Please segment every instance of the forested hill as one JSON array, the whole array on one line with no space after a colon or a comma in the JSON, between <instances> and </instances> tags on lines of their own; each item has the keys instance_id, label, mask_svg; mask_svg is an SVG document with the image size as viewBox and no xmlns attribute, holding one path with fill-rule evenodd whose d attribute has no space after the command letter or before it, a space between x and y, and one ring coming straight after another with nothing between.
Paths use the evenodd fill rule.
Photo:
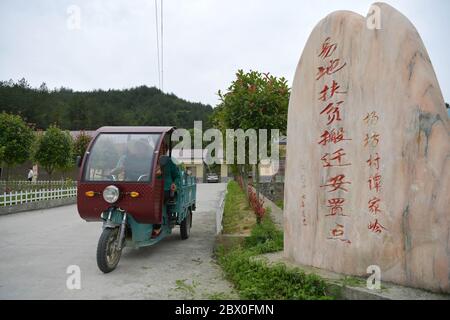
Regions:
<instances>
[{"instance_id":1,"label":"forested hill","mask_svg":"<svg viewBox=\"0 0 450 320\"><path fill-rule=\"evenodd\" d=\"M163 93L157 88L143 86L129 89L119 90L77 92L70 89L62 88L57 90L49 91L44 84L37 88L31 88L23 78L16 83L12 82L0 82L0 112L5 111L9 113L21 114L27 122L35 124L37 129L45 129L51 124L56 124L66 130L93 130L106 125L116 126L121 125L140 126L145 125L156 126L160 125L169 126L173 125L179 128L192 128L194 120L202 120L204 128L209 126L209 117L212 112L212 106L189 102L172 95Z\"/></svg>"}]
</instances>

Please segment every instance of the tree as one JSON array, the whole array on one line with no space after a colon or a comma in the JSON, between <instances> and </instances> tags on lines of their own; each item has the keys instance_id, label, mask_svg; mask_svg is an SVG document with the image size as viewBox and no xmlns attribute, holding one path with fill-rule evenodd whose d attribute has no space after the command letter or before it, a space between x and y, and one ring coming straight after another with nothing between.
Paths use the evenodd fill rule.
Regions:
<instances>
[{"instance_id":1,"label":"tree","mask_svg":"<svg viewBox=\"0 0 450 320\"><path fill-rule=\"evenodd\" d=\"M287 84L287 79L274 77L268 73L262 73L255 71L251 71L245 74L241 69L236 73L236 78L230 85L226 93L218 92L220 103L214 111L212 119L214 124L221 129L241 129L245 131L249 129L267 129L269 133L271 129L279 129L282 133L286 132L287 124L287 117L290 89ZM258 153L256 168L256 184L257 194L259 198L259 164L261 160ZM240 165L240 171L243 176L245 183L248 175L248 159L246 159L246 165ZM258 143L259 146L259 135L257 135ZM272 143L269 138L268 144Z\"/></svg>"},{"instance_id":2,"label":"tree","mask_svg":"<svg viewBox=\"0 0 450 320\"><path fill-rule=\"evenodd\" d=\"M34 158L40 166L41 166L45 169L49 176L50 181L53 173L57 170L66 170L74 165L73 150L73 141L70 135L67 131L63 131L54 125L51 125L39 138Z\"/></svg>"},{"instance_id":3,"label":"tree","mask_svg":"<svg viewBox=\"0 0 450 320\"><path fill-rule=\"evenodd\" d=\"M83 157L86 151L88 146L92 139L91 136L90 136L83 131L81 131L74 141L74 157L78 156Z\"/></svg>"},{"instance_id":4,"label":"tree","mask_svg":"<svg viewBox=\"0 0 450 320\"><path fill-rule=\"evenodd\" d=\"M23 89L30 89L31 87L25 78L23 78L18 81L17 86L18 86Z\"/></svg>"},{"instance_id":5,"label":"tree","mask_svg":"<svg viewBox=\"0 0 450 320\"><path fill-rule=\"evenodd\" d=\"M34 140L34 136L32 128L26 124L20 116L9 114L2 112L0 115L0 164L6 165L6 180L9 181L9 168L19 164L21 164L30 159L31 155L31 150Z\"/></svg>"},{"instance_id":6,"label":"tree","mask_svg":"<svg viewBox=\"0 0 450 320\"><path fill-rule=\"evenodd\" d=\"M45 82L42 82L42 83L39 88L39 92L44 93L48 93L48 91L49 91L47 86Z\"/></svg>"},{"instance_id":7,"label":"tree","mask_svg":"<svg viewBox=\"0 0 450 320\"><path fill-rule=\"evenodd\" d=\"M181 128L192 128L194 120L202 120L204 129L209 127L208 118L214 109L209 105L198 103L189 102L179 98L172 94L165 94L156 88L143 86L120 90L96 90L85 92L72 90L68 88L49 90L45 82L36 88L31 87L25 78L18 81L0 81L0 110L15 114L21 114L29 121L35 123L37 128L46 129L52 124L57 124L60 128L70 130L95 130L102 126L143 126L156 125L175 126Z\"/></svg>"}]
</instances>

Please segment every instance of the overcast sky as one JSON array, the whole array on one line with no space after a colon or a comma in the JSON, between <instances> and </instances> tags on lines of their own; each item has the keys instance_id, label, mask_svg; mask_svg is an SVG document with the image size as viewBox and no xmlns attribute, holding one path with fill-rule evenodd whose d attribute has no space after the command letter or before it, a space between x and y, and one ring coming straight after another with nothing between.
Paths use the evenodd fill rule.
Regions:
<instances>
[{"instance_id":1,"label":"overcast sky","mask_svg":"<svg viewBox=\"0 0 450 320\"><path fill-rule=\"evenodd\" d=\"M125 88L142 85L158 86L154 0L33 0L0 0L0 80L19 79L24 77L35 87L46 81L49 88L65 86L78 90ZM365 16L373 1L357 0L245 0L164 0L164 91L171 92L187 100L215 105L217 101L216 91L227 88L237 69L256 70L286 77L290 84L303 48L310 33L319 20L334 10L352 10ZM405 14L417 28L431 57L445 100L450 102L450 61L449 56L450 0L392 0L387 2ZM80 8L80 30L67 27L69 15L67 11L72 4Z\"/></svg>"}]
</instances>

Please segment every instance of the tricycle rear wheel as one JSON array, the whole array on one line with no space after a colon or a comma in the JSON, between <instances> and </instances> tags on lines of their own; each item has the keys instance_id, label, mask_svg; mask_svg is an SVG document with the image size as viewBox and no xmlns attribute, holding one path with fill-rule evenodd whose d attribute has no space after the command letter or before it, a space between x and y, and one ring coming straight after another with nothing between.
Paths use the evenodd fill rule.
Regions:
<instances>
[{"instance_id":1,"label":"tricycle rear wheel","mask_svg":"<svg viewBox=\"0 0 450 320\"><path fill-rule=\"evenodd\" d=\"M100 270L105 273L109 273L115 269L120 259L121 255L121 250L117 247L119 246L118 242L120 231L119 233L119 228L105 228L102 233L99 240L97 250L97 264Z\"/></svg>"},{"instance_id":2,"label":"tricycle rear wheel","mask_svg":"<svg viewBox=\"0 0 450 320\"><path fill-rule=\"evenodd\" d=\"M190 235L190 231L192 224L192 212L189 208L187 214L185 218L181 223L180 225L180 229L181 239L183 240L188 239Z\"/></svg>"}]
</instances>

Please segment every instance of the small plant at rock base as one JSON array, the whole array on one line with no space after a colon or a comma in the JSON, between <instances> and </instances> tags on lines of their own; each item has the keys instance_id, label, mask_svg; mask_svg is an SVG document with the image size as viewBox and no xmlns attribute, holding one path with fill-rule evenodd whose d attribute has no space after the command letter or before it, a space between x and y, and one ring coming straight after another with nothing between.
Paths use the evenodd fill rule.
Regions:
<instances>
[{"instance_id":1,"label":"small plant at rock base","mask_svg":"<svg viewBox=\"0 0 450 320\"><path fill-rule=\"evenodd\" d=\"M219 263L223 269L227 278L233 283L241 298L246 299L300 299L304 300L317 299L333 299L326 292L327 287L325 281L316 275L310 275L306 274L299 269L289 269L282 264L268 266L265 262L258 259L254 259L257 255L283 250L283 233L275 227L269 216L266 216L261 223L255 226L252 230L251 235L247 238L242 246L238 246L226 249L220 245L216 252Z\"/></svg>"},{"instance_id":2,"label":"small plant at rock base","mask_svg":"<svg viewBox=\"0 0 450 320\"><path fill-rule=\"evenodd\" d=\"M283 250L283 232L277 229L273 223L270 219L270 216L266 216L261 223L257 225L252 229L251 236L245 239L245 248L250 249L260 254L275 252Z\"/></svg>"}]
</instances>

